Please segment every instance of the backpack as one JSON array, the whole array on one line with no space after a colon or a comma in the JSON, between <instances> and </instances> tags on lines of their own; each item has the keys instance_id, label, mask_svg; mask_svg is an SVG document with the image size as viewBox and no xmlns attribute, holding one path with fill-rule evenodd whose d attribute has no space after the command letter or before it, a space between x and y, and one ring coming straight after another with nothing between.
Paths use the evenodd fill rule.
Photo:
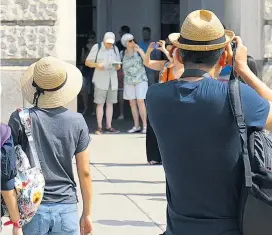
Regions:
<instances>
[{"instance_id":1,"label":"backpack","mask_svg":"<svg viewBox=\"0 0 272 235\"><path fill-rule=\"evenodd\" d=\"M240 219L240 230L243 235L272 235L272 221L271 223L272 215L272 141L265 131L261 131L253 129L248 129L245 123L240 91L240 81L235 77L233 69L232 71L229 83L229 98L233 113L238 126L241 143L241 150L242 148L241 156L243 160L244 170L244 184L242 188L241 196L240 211L239 215Z\"/></svg>"},{"instance_id":2,"label":"backpack","mask_svg":"<svg viewBox=\"0 0 272 235\"><path fill-rule=\"evenodd\" d=\"M87 66L84 65L83 69L82 70L82 75L85 77L89 77L89 79L92 79L95 69L96 68L91 68ZM97 54L96 53L95 63L97 63L97 58L100 50L102 46L102 43L100 42L97 43L98 47ZM116 55L117 55L116 48L115 44L114 46L113 44L113 48Z\"/></svg>"},{"instance_id":3,"label":"backpack","mask_svg":"<svg viewBox=\"0 0 272 235\"><path fill-rule=\"evenodd\" d=\"M10 127L6 125L1 123L0 126L0 132L1 152L1 183L8 182L16 177L16 161L14 145ZM1 202L1 216L3 216L3 210L2 206L3 206L2 201ZM3 190L3 186L2 184L2 188Z\"/></svg>"},{"instance_id":4,"label":"backpack","mask_svg":"<svg viewBox=\"0 0 272 235\"><path fill-rule=\"evenodd\" d=\"M45 182L42 172L38 156L32 135L31 134L31 123L29 111L28 109L19 109L18 111L21 123L24 128L26 136L27 136L30 148L30 150L34 160L35 166L32 167L27 156L20 145L15 146L16 160L16 164L17 174L15 178L15 189L17 193L18 198L17 202L19 207L20 219L24 221L25 224L31 221L31 220L37 211L43 198ZM3 201L3 212L4 216L9 216L8 211L6 206ZM3 225L9 225L11 222L7 222Z\"/></svg>"}]
</instances>

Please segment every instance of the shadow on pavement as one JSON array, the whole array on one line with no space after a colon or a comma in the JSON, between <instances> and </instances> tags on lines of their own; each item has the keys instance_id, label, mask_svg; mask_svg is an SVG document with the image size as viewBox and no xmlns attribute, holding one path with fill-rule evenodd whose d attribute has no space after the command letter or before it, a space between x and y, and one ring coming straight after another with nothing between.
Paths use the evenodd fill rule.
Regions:
<instances>
[{"instance_id":1,"label":"shadow on pavement","mask_svg":"<svg viewBox=\"0 0 272 235\"><path fill-rule=\"evenodd\" d=\"M102 193L99 195L103 195L107 196L105 195L120 196L120 195L127 196L138 196L153 197L166 197L166 194L164 193L152 193L148 194L138 193L140 194L134 193Z\"/></svg>"},{"instance_id":2,"label":"shadow on pavement","mask_svg":"<svg viewBox=\"0 0 272 235\"><path fill-rule=\"evenodd\" d=\"M104 180L94 180L91 182L103 182L108 183L106 182L115 183L129 183L127 184L135 183L150 184L165 184L165 181L144 181L134 180L130 180L114 179L106 179Z\"/></svg>"},{"instance_id":3,"label":"shadow on pavement","mask_svg":"<svg viewBox=\"0 0 272 235\"><path fill-rule=\"evenodd\" d=\"M120 221L122 220L99 220L94 223L96 223L101 224L107 226L125 226L142 227L157 227L157 225L155 223L151 222L140 221L126 220Z\"/></svg>"},{"instance_id":4,"label":"shadow on pavement","mask_svg":"<svg viewBox=\"0 0 272 235\"><path fill-rule=\"evenodd\" d=\"M140 167L144 167L142 166L149 167L151 166L146 163L139 164L137 163L133 164L135 163L92 163L93 166L98 167L138 167L136 166Z\"/></svg>"}]
</instances>

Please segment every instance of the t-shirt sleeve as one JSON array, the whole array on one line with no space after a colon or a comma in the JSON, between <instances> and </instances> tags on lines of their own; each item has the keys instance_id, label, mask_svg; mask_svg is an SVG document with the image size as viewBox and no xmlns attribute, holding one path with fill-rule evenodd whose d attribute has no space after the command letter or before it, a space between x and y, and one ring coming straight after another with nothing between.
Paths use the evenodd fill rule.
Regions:
<instances>
[{"instance_id":1,"label":"t-shirt sleeve","mask_svg":"<svg viewBox=\"0 0 272 235\"><path fill-rule=\"evenodd\" d=\"M87 61L91 61L95 62L96 56L98 52L98 44L95 44L91 49L91 50L89 54L86 59Z\"/></svg>"},{"instance_id":2,"label":"t-shirt sleeve","mask_svg":"<svg viewBox=\"0 0 272 235\"><path fill-rule=\"evenodd\" d=\"M23 134L22 126L20 121L20 117L19 116L18 111L15 111L15 112L11 114L8 124L9 125L11 129L11 133L13 138L14 146L21 144L22 138L22 132Z\"/></svg>"},{"instance_id":3,"label":"t-shirt sleeve","mask_svg":"<svg viewBox=\"0 0 272 235\"><path fill-rule=\"evenodd\" d=\"M82 152L87 149L87 148L89 144L91 139L89 133L89 129L82 115L81 116L79 124L79 128L80 132L75 154Z\"/></svg>"},{"instance_id":4,"label":"t-shirt sleeve","mask_svg":"<svg viewBox=\"0 0 272 235\"><path fill-rule=\"evenodd\" d=\"M246 84L241 83L240 85L241 91L241 97L243 108L245 119L247 126L251 127L255 127L259 129L263 129L265 126L270 109L270 105L268 101L261 97L256 91Z\"/></svg>"}]
</instances>

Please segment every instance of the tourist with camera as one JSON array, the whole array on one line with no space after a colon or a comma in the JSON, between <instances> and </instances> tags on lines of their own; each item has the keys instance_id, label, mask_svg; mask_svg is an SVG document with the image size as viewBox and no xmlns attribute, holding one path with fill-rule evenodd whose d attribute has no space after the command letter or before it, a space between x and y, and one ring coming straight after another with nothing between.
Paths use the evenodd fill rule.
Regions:
<instances>
[{"instance_id":1,"label":"tourist with camera","mask_svg":"<svg viewBox=\"0 0 272 235\"><path fill-rule=\"evenodd\" d=\"M146 98L149 119L156 135L166 176L166 188L168 205L167 212L167 235L179 234L202 235L241 235L240 226L239 209L244 178L244 169L243 162L240 156L241 143L237 125L231 107L229 97L229 84L216 79L223 68L228 64L232 65L237 73L247 84L240 83L241 99L246 124L248 128L272 130L272 113L271 108L272 92L249 68L247 64L247 50L240 37L236 37L232 31L224 29L223 25L213 12L205 10L198 10L189 14L182 25L180 33L173 33L169 37L174 46L179 47L185 70L180 80L174 80L164 84L157 84L150 87ZM230 46L233 41L237 47L234 64L232 64L233 53Z\"/></svg>"}]
</instances>

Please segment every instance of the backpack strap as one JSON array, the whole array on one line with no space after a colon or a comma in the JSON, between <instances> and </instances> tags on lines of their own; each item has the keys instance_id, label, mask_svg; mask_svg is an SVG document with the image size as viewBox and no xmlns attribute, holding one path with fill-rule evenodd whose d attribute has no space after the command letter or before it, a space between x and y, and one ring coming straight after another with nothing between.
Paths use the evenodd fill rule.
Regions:
<instances>
[{"instance_id":1,"label":"backpack strap","mask_svg":"<svg viewBox=\"0 0 272 235\"><path fill-rule=\"evenodd\" d=\"M26 135L30 146L31 153L33 157L35 165L37 168L41 169L41 167L37 152L36 147L34 142L33 137L31 133L31 124L30 113L29 109L25 108L21 109L18 109L18 111L21 123L24 126L25 132Z\"/></svg>"},{"instance_id":2,"label":"backpack strap","mask_svg":"<svg viewBox=\"0 0 272 235\"><path fill-rule=\"evenodd\" d=\"M241 140L242 155L244 167L245 181L245 186L249 188L252 187L252 181L251 166L248 149L247 136L247 127L245 122L243 109L241 99L240 83L233 68L232 69L229 82L229 99L232 111L236 122L239 129L240 140ZM235 48L233 56L233 64L234 64L236 48Z\"/></svg>"},{"instance_id":3,"label":"backpack strap","mask_svg":"<svg viewBox=\"0 0 272 235\"><path fill-rule=\"evenodd\" d=\"M98 54L100 50L102 45L101 46L101 42L96 43L98 44L98 48L95 60L95 63L97 63L97 60Z\"/></svg>"},{"instance_id":4,"label":"backpack strap","mask_svg":"<svg viewBox=\"0 0 272 235\"><path fill-rule=\"evenodd\" d=\"M113 43L113 47L115 55L117 55L116 49L116 45L114 44Z\"/></svg>"}]
</instances>

